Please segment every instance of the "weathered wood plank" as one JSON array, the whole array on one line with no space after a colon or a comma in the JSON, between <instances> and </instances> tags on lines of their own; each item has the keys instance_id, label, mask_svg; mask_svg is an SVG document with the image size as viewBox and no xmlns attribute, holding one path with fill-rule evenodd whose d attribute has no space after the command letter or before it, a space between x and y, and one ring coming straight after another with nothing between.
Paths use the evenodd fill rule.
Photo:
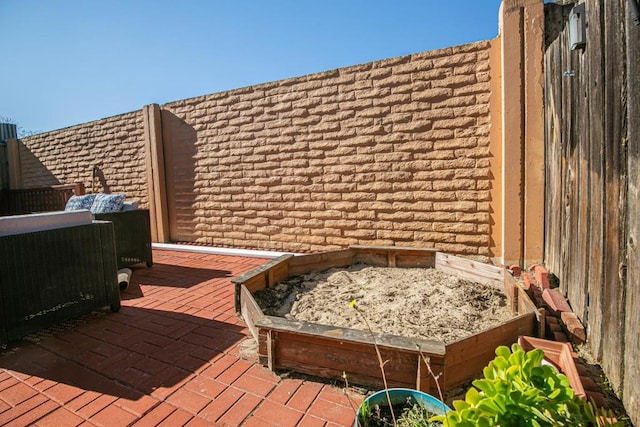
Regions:
<instances>
[{"instance_id":1,"label":"weathered wood plank","mask_svg":"<svg viewBox=\"0 0 640 427\"><path fill-rule=\"evenodd\" d=\"M269 287L276 283L272 280L280 280L288 275L288 265L295 256L290 254L287 254L270 261L269 262L231 280L232 283L237 284L243 284L252 292Z\"/></svg>"},{"instance_id":2,"label":"weathered wood plank","mask_svg":"<svg viewBox=\"0 0 640 427\"><path fill-rule=\"evenodd\" d=\"M589 136L588 165L587 163L589 183L588 197L589 213L589 225L585 235L589 240L582 243L587 245L588 257L585 269L587 273L583 286L575 286L574 296L569 295L569 300L577 315L585 324L589 324L589 338L591 347L594 354L598 355L601 350L601 340L603 317L602 294L604 261L606 254L604 250L605 194L603 148L605 144L603 137L605 124L602 119L604 108L604 74L602 66L603 58L601 4L599 8L595 3L588 7L587 21L600 23L589 30L587 36L587 43L598 48L590 49L585 60L589 74L589 82L586 89L588 104L587 114L589 119L586 127Z\"/></svg>"},{"instance_id":3,"label":"weathered wood plank","mask_svg":"<svg viewBox=\"0 0 640 427\"><path fill-rule=\"evenodd\" d=\"M599 360L613 387L623 398L632 419L640 420L640 407L636 384L640 375L637 308L640 298L636 295L638 282L637 263L639 258L634 241L637 232L638 210L637 203L639 112L638 85L638 28L628 19L628 0L594 0L586 2L587 42L584 50L570 51L568 47L568 12L572 6L546 5L547 36L545 58L546 175L545 262L550 270L556 273L573 309L588 328L587 340L590 350ZM634 275L631 280L632 263Z\"/></svg>"},{"instance_id":4,"label":"weathered wood plank","mask_svg":"<svg viewBox=\"0 0 640 427\"><path fill-rule=\"evenodd\" d=\"M294 369L299 372L331 378L340 379L345 372L350 383L378 386L382 385L382 371L373 344L347 342L324 337L312 337L284 332L278 332L278 341L275 350L275 369ZM418 383L419 374L418 369L418 354L416 350L409 351L379 346L382 359L386 362L384 366L385 374L390 385L414 388L418 386L424 389L436 385L425 378L421 378L422 385ZM441 357L431 356L431 365L437 369L442 370L443 362Z\"/></svg>"},{"instance_id":5,"label":"weathered wood plank","mask_svg":"<svg viewBox=\"0 0 640 427\"><path fill-rule=\"evenodd\" d=\"M257 342L259 338L258 334L258 330L255 324L255 322L265 316L262 311L255 301L250 292L244 285L240 285L240 304L242 316L253 337Z\"/></svg>"},{"instance_id":6,"label":"weathered wood plank","mask_svg":"<svg viewBox=\"0 0 640 427\"><path fill-rule=\"evenodd\" d=\"M265 316L256 322L257 327L263 329L268 329L295 334L304 335L312 338L319 337L340 341L347 341L362 344L373 344L374 340L369 332L365 331L300 321L295 321L273 316ZM444 355L444 345L441 341L410 338L387 334L375 334L376 340L379 346L384 347L396 348L414 352L419 345L423 352L435 355Z\"/></svg>"},{"instance_id":7,"label":"weathered wood plank","mask_svg":"<svg viewBox=\"0 0 640 427\"><path fill-rule=\"evenodd\" d=\"M336 377L340 377L342 371L360 374L375 378L381 377L381 371L374 346L367 344L360 344L356 347L342 345L342 342L330 339L317 338L312 342L304 341L304 345L301 344L299 335L279 332L279 339L276 353L279 367L286 363L291 361L310 365L308 369L314 369L318 368L335 370ZM385 365L385 373L388 379L410 384L415 382L416 354L409 352L386 348L379 348L383 361L389 361Z\"/></svg>"},{"instance_id":8,"label":"weathered wood plank","mask_svg":"<svg viewBox=\"0 0 640 427\"><path fill-rule=\"evenodd\" d=\"M591 254L590 247L589 222L590 202L589 185L588 150L590 145L589 128L587 124L589 100L584 94L590 78L589 69L585 64L583 50L578 50L571 53L575 75L572 80L574 86L571 92L572 104L578 107L572 110L574 114L572 130L573 137L576 141L575 152L576 163L575 178L575 216L575 231L573 248L575 266L573 280L577 284L583 284L581 289L574 285L573 289L577 291L569 300L571 304L575 305L578 312L584 307L587 301L585 289L588 282L588 262Z\"/></svg>"},{"instance_id":9,"label":"weathered wood plank","mask_svg":"<svg viewBox=\"0 0 640 427\"><path fill-rule=\"evenodd\" d=\"M259 338L258 341L258 357L259 363L264 366L268 366L270 362L270 351L267 347L267 337L270 331L266 330L262 330L258 329Z\"/></svg>"},{"instance_id":10,"label":"weathered wood plank","mask_svg":"<svg viewBox=\"0 0 640 427\"><path fill-rule=\"evenodd\" d=\"M603 117L605 125L605 191L607 210L605 214L605 261L603 299L603 319L602 350L602 367L615 390L619 389L622 382L622 363L624 352L624 311L626 278L624 272L626 268L626 187L626 125L626 83L624 79L625 74L618 69L626 60L624 32L620 25L626 21L624 0L612 0L604 2L604 47L605 61L604 66L605 100Z\"/></svg>"},{"instance_id":11,"label":"weathered wood plank","mask_svg":"<svg viewBox=\"0 0 640 427\"><path fill-rule=\"evenodd\" d=\"M437 250L429 248L419 248L386 246L368 246L354 245L349 248L355 252L355 261L377 266L406 268L411 267L420 267L427 268L435 266L435 255Z\"/></svg>"},{"instance_id":12,"label":"weathered wood plank","mask_svg":"<svg viewBox=\"0 0 640 427\"><path fill-rule=\"evenodd\" d=\"M294 276L311 272L325 270L332 267L346 267L353 264L354 254L350 249L333 251L332 251L295 257L289 260L289 275Z\"/></svg>"},{"instance_id":13,"label":"weathered wood plank","mask_svg":"<svg viewBox=\"0 0 640 427\"><path fill-rule=\"evenodd\" d=\"M268 330L266 336L266 341L267 363L267 367L272 371L276 368L277 364L276 353L277 349L278 333L272 330Z\"/></svg>"},{"instance_id":14,"label":"weathered wood plank","mask_svg":"<svg viewBox=\"0 0 640 427\"><path fill-rule=\"evenodd\" d=\"M502 268L487 264L439 252L436 255L436 268L446 273L455 275L474 282L479 282L500 287L502 289L504 280Z\"/></svg>"},{"instance_id":15,"label":"weathered wood plank","mask_svg":"<svg viewBox=\"0 0 640 427\"><path fill-rule=\"evenodd\" d=\"M548 4L545 8L546 17L545 24L546 51L544 56L545 82L545 158L546 192L545 215L545 262L550 271L561 272L561 240L563 231L562 214L564 207L562 193L562 159L561 155L562 139L562 87L561 52L558 46L560 42L562 30L565 26L565 20L562 6L557 4Z\"/></svg>"},{"instance_id":16,"label":"weathered wood plank","mask_svg":"<svg viewBox=\"0 0 640 427\"><path fill-rule=\"evenodd\" d=\"M532 312L519 316L495 328L446 345L445 371L443 384L444 389L450 389L472 378L481 376L482 370L495 356L495 349L501 345L509 346L517 341L518 337L522 335L531 335L534 331L535 317Z\"/></svg>"},{"instance_id":17,"label":"weathered wood plank","mask_svg":"<svg viewBox=\"0 0 640 427\"><path fill-rule=\"evenodd\" d=\"M518 293L516 287L516 283L515 279L511 273L505 268L503 271L503 292L507 297L509 301L510 309L512 314L518 314Z\"/></svg>"},{"instance_id":18,"label":"weathered wood plank","mask_svg":"<svg viewBox=\"0 0 640 427\"><path fill-rule=\"evenodd\" d=\"M627 275L624 342L625 350L623 363L624 375L622 401L634 425L640 425L640 367L640 319L638 307L640 307L640 154L640 26L632 25L630 17L626 19L627 24L626 31L628 110L627 114L628 120L628 157L627 161L628 173L627 211L628 227L627 252Z\"/></svg>"}]
</instances>

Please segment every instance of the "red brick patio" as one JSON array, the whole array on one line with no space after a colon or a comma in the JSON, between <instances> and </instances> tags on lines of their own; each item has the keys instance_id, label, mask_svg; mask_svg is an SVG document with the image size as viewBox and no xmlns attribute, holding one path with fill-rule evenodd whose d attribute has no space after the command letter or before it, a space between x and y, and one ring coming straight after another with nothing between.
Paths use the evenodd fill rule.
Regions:
<instances>
[{"instance_id":1,"label":"red brick patio","mask_svg":"<svg viewBox=\"0 0 640 427\"><path fill-rule=\"evenodd\" d=\"M119 313L100 312L42 331L14 344L0 353L0 425L75 426L156 426L236 425L257 426L329 426L353 424L354 410L340 387L298 378L280 378L258 364L250 357L241 357L240 345L249 334L243 322L237 318L234 310L232 278L266 262L262 259L159 250L155 250L153 268L135 267L130 288L122 293L122 309ZM363 396L353 392L349 394L354 406L359 405Z\"/></svg>"}]
</instances>

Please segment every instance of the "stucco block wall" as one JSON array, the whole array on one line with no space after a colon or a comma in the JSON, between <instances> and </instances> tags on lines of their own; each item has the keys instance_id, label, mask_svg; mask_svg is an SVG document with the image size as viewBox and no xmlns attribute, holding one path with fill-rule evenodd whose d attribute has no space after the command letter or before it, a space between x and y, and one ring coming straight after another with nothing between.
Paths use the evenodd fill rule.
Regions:
<instances>
[{"instance_id":1,"label":"stucco block wall","mask_svg":"<svg viewBox=\"0 0 640 427\"><path fill-rule=\"evenodd\" d=\"M21 139L20 144L20 156L22 184L25 189L58 184L84 183L87 192L108 191L112 193L126 193L128 198L139 201L145 207L148 203L148 196L146 174L143 118L141 110L132 112ZM98 168L95 181L93 173L94 166Z\"/></svg>"},{"instance_id":2,"label":"stucco block wall","mask_svg":"<svg viewBox=\"0 0 640 427\"><path fill-rule=\"evenodd\" d=\"M452 253L490 255L491 207L490 99L491 95L490 42L481 42L401 57L164 104L161 108L171 240L199 242L204 244L295 251L325 250L356 244L428 246Z\"/></svg>"}]
</instances>

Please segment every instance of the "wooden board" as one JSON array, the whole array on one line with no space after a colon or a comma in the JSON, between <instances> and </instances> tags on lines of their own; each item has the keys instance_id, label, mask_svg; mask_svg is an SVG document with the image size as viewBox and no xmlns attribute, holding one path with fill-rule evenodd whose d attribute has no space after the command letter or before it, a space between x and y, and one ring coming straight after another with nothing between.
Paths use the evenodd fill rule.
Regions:
<instances>
[{"instance_id":1,"label":"wooden board","mask_svg":"<svg viewBox=\"0 0 640 427\"><path fill-rule=\"evenodd\" d=\"M312 335L268 329L269 334L276 335L275 344L268 363L276 369L290 369L307 374L329 378L341 379L345 372L350 383L379 387L383 385L380 366L375 349L372 343L344 340L324 335ZM414 349L410 350L379 344L380 353L385 364L384 371L389 385L395 387L421 388L426 391L435 386L423 364L419 368L420 354ZM432 368L437 372L443 370L443 356L425 353L429 358Z\"/></svg>"},{"instance_id":2,"label":"wooden board","mask_svg":"<svg viewBox=\"0 0 640 427\"><path fill-rule=\"evenodd\" d=\"M243 285L237 285L241 287L239 292L240 296L240 300L241 314L251 333L257 343L259 338L258 333L258 329L255 324L259 320L264 317L264 315L261 309L255 301L249 290Z\"/></svg>"},{"instance_id":3,"label":"wooden board","mask_svg":"<svg viewBox=\"0 0 640 427\"><path fill-rule=\"evenodd\" d=\"M283 255L269 262L231 280L235 287L235 306L236 312L240 313L240 296L241 284L245 287L252 293L272 286L289 275L289 262L295 256L291 255Z\"/></svg>"},{"instance_id":4,"label":"wooden board","mask_svg":"<svg viewBox=\"0 0 640 427\"><path fill-rule=\"evenodd\" d=\"M344 250L330 251L316 254L304 255L295 257L289 260L289 276L295 276L312 272L325 270L332 267L346 267L352 265L354 260L354 255L353 251L348 249Z\"/></svg>"},{"instance_id":5,"label":"wooden board","mask_svg":"<svg viewBox=\"0 0 640 427\"><path fill-rule=\"evenodd\" d=\"M428 248L417 248L386 246L366 246L354 245L349 248L355 252L355 261L377 266L405 268L413 267L430 268L435 267L435 258L436 250Z\"/></svg>"},{"instance_id":6,"label":"wooden board","mask_svg":"<svg viewBox=\"0 0 640 427\"><path fill-rule=\"evenodd\" d=\"M602 293L604 268L606 255L604 241L605 214L607 209L605 198L604 122L603 118L605 79L602 67L604 56L602 44L603 33L602 2L598 8L595 3L589 6L587 20L600 23L590 29L587 35L587 43L598 48L590 49L585 59L587 79L583 90L590 95L582 99L588 104L583 107L587 113L587 122L584 129L587 135L588 147L586 152L587 164L584 165L589 185L585 196L588 213L587 227L582 236L576 236L576 242L582 242L582 263L579 269L584 271L581 284L576 283L570 286L569 302L580 319L588 326L590 345L596 355L601 352L600 334L602 330L604 319L602 315L603 309Z\"/></svg>"},{"instance_id":7,"label":"wooden board","mask_svg":"<svg viewBox=\"0 0 640 427\"><path fill-rule=\"evenodd\" d=\"M374 340L369 332L353 329L319 324L309 322L289 320L284 318L269 316L265 316L255 323L260 329L267 329L314 337L321 337L359 344L373 344ZM435 356L442 356L446 353L444 344L436 340L429 340L410 338L387 334L375 334L376 342L383 347L391 347L409 351L415 351L418 344L423 352L431 354Z\"/></svg>"},{"instance_id":8,"label":"wooden board","mask_svg":"<svg viewBox=\"0 0 640 427\"><path fill-rule=\"evenodd\" d=\"M478 282L496 286L502 289L504 281L503 269L489 264L477 262L472 260L438 252L436 255L436 261L435 268L449 274L455 275L474 282Z\"/></svg>"},{"instance_id":9,"label":"wooden board","mask_svg":"<svg viewBox=\"0 0 640 427\"><path fill-rule=\"evenodd\" d=\"M625 350L623 364L624 369L623 396L623 403L634 424L640 425L640 368L640 319L638 308L640 304L640 250L640 26L631 25L627 17L627 37L626 44L628 56L627 60L628 114L628 188L627 199L628 203L627 278L625 316L625 329L624 342Z\"/></svg>"},{"instance_id":10,"label":"wooden board","mask_svg":"<svg viewBox=\"0 0 640 427\"><path fill-rule=\"evenodd\" d=\"M240 283L244 284L264 281L265 287L269 283L269 286L275 284L268 282L267 278L270 277L285 275L281 278L287 277L288 273L287 269L291 259L295 256L288 254L287 255L283 255L264 264L258 267L253 269L246 273L231 280L232 283ZM277 272L277 274L269 273L272 270Z\"/></svg>"},{"instance_id":11,"label":"wooden board","mask_svg":"<svg viewBox=\"0 0 640 427\"><path fill-rule=\"evenodd\" d=\"M605 161L605 201L607 208L604 220L605 225L604 250L606 257L604 273L602 310L597 311L603 315L601 343L602 366L614 388L620 388L622 381L622 363L624 352L624 324L626 275L624 271L626 267L626 174L626 105L622 105L626 97L626 89L625 74L616 69L626 61L626 43L622 29L616 25L610 25L611 22L624 23L626 19L625 9L622 5L623 0L611 0L604 3L603 18L605 63L604 68L605 97L604 108L604 140L608 142L604 147Z\"/></svg>"},{"instance_id":12,"label":"wooden board","mask_svg":"<svg viewBox=\"0 0 640 427\"><path fill-rule=\"evenodd\" d=\"M503 271L503 291L509 300L511 313L514 314L518 314L518 297L517 284L512 274L505 268Z\"/></svg>"},{"instance_id":13,"label":"wooden board","mask_svg":"<svg viewBox=\"0 0 640 427\"><path fill-rule=\"evenodd\" d=\"M495 356L495 349L501 345L510 345L517 342L518 337L522 335L531 335L535 329L535 316L532 312L519 316L499 326L472 336L446 345L445 370L441 385L444 389L448 390L470 379L480 377L483 369Z\"/></svg>"},{"instance_id":14,"label":"wooden board","mask_svg":"<svg viewBox=\"0 0 640 427\"><path fill-rule=\"evenodd\" d=\"M561 68L561 55L562 49L558 46L561 42L561 36L565 23L562 5L552 4L545 5L545 54L544 58L545 94L545 176L546 183L545 200L545 263L551 271L561 272L561 246L563 231L562 213L564 208L562 177L562 118L563 106L561 101L563 72Z\"/></svg>"}]
</instances>

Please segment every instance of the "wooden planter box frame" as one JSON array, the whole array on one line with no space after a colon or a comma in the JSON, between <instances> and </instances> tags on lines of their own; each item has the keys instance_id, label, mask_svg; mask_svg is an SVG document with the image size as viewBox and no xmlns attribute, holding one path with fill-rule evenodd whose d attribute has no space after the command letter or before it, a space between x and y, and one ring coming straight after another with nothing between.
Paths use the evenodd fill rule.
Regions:
<instances>
[{"instance_id":1,"label":"wooden planter box frame","mask_svg":"<svg viewBox=\"0 0 640 427\"><path fill-rule=\"evenodd\" d=\"M432 268L470 280L500 287L508 297L514 317L501 325L448 344L435 340L424 340L386 334L376 334L376 342L385 361L385 374L390 387L406 387L428 392L436 391L434 383L423 360L426 356L434 373L440 374L439 385L446 391L481 375L483 369L495 356L495 348L500 345L512 345L522 335L539 335L539 331L544 329L544 312L538 309L506 269L442 253L433 249L371 246L352 246L347 249L300 256L284 255L231 281L235 284L235 309L243 318L257 343L260 363L274 370L289 370L325 378L340 379L345 373L350 383L382 388L382 378L372 337L367 331L289 320L264 314L253 298L252 293L273 286L285 278L335 267L347 267L359 262L377 266L405 268L415 267Z\"/></svg>"}]
</instances>

